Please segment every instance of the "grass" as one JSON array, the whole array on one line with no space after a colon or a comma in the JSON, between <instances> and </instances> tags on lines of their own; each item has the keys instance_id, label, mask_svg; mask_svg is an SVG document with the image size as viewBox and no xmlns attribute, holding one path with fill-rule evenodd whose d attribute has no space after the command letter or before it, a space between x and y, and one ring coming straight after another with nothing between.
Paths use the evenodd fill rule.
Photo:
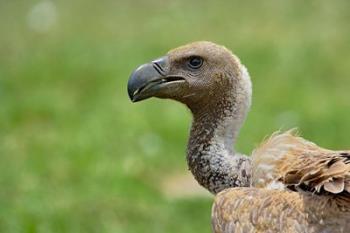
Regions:
<instances>
[{"instance_id":1,"label":"grass","mask_svg":"<svg viewBox=\"0 0 350 233\"><path fill-rule=\"evenodd\" d=\"M210 232L210 212L212 199L200 197L169 199L162 193L159 183L165 175L187 171L184 156L190 118L189 112L182 106L173 102L153 99L139 104L131 104L126 93L126 82L131 71L140 64L162 55L169 49L194 40L211 40L230 47L248 68L254 83L253 108L242 131L238 146L241 151L248 153L267 135L278 129L298 126L305 137L329 148L349 148L350 114L349 90L350 40L348 1L292 1L288 2L266 1L247 2L239 1L119 1L65 0L49 2L48 12L56 12L56 23L50 24L51 18L35 8L40 1L25 1L13 0L0 3L0 196L0 232L109 232L120 233L147 232Z\"/></svg>"}]
</instances>

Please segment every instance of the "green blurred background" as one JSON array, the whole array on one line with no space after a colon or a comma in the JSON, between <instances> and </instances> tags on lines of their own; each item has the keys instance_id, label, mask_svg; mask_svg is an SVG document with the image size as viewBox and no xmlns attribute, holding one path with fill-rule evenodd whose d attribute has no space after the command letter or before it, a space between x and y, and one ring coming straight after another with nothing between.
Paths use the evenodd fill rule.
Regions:
<instances>
[{"instance_id":1,"label":"green blurred background","mask_svg":"<svg viewBox=\"0 0 350 233\"><path fill-rule=\"evenodd\" d=\"M185 160L186 141L191 118L185 107L174 102L155 99L132 105L126 94L126 85L129 74L138 65L164 54L170 49L195 40L210 40L224 45L233 50L248 68L254 83L253 107L239 139L238 148L248 154L266 136L276 130L298 126L305 137L329 148L349 148L350 117L350 10L350 1L187 1L162 1L60 0L56 1L0 0L0 232L107 232L122 233L145 232L168 232L173 233L210 232L210 213L212 197L196 185L188 173Z\"/></svg>"}]
</instances>

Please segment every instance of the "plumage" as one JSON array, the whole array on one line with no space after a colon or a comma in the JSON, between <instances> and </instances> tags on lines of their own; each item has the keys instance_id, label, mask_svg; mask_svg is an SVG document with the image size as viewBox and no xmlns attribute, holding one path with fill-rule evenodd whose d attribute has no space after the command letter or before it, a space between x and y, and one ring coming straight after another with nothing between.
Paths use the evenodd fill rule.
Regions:
<instances>
[{"instance_id":1,"label":"plumage","mask_svg":"<svg viewBox=\"0 0 350 233\"><path fill-rule=\"evenodd\" d=\"M350 172L350 154L345 151L333 151L324 149L296 135L295 131L290 131L283 133L276 133L253 152L252 157L253 171L252 188L233 188L225 190L216 196L212 214L212 223L214 232L303 232L307 233L320 232L344 233L350 230L350 194L349 190Z\"/></svg>"},{"instance_id":2,"label":"plumage","mask_svg":"<svg viewBox=\"0 0 350 233\"><path fill-rule=\"evenodd\" d=\"M248 71L236 56L226 48L210 42L196 42L171 50L166 56L141 66L133 72L128 83L128 93L133 102L153 97L174 99L184 104L191 110L193 117L187 151L187 163L196 180L204 187L216 195L212 211L212 230L217 233L246 232L349 232L350 226L350 151L333 151L322 148L298 136L295 130L275 133L257 148L250 158L235 151L234 144L251 104L252 87Z\"/></svg>"},{"instance_id":3,"label":"plumage","mask_svg":"<svg viewBox=\"0 0 350 233\"><path fill-rule=\"evenodd\" d=\"M284 133L274 135L253 152L252 156L253 172L252 186L264 188L269 187L271 183L281 183L280 187L284 187L294 190L301 190L308 192L319 194L326 193L341 194L347 194L350 187L350 152L344 151L333 151L322 148L298 136L292 130Z\"/></svg>"},{"instance_id":4,"label":"plumage","mask_svg":"<svg viewBox=\"0 0 350 233\"><path fill-rule=\"evenodd\" d=\"M256 188L230 188L219 193L216 197L212 212L212 221L213 231L217 233L236 232L252 232L261 233L274 232L319 233L325 232L334 233L345 233L349 232L350 226L350 212L349 207L350 197L345 195L340 197L332 195L326 195L322 196L316 195L306 195L300 192L293 192L282 190L276 190Z\"/></svg>"}]
</instances>

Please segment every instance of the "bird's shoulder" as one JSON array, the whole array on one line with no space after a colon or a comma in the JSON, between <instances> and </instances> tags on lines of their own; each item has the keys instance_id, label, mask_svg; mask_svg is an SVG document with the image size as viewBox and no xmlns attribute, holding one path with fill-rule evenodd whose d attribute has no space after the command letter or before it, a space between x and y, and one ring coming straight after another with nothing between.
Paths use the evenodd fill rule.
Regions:
<instances>
[{"instance_id":1,"label":"bird's shoulder","mask_svg":"<svg viewBox=\"0 0 350 233\"><path fill-rule=\"evenodd\" d=\"M218 233L245 232L255 232L259 233L266 232L276 232L311 233L322 232L345 233L350 226L349 217L350 219L350 209L349 204L350 198L345 198L341 199L330 196L319 196L305 195L299 192L295 192L286 190L274 190L250 187L246 188L233 188L227 189L219 193L215 198L212 210L212 222L213 232Z\"/></svg>"},{"instance_id":2,"label":"bird's shoulder","mask_svg":"<svg viewBox=\"0 0 350 233\"><path fill-rule=\"evenodd\" d=\"M278 190L270 190L255 188L231 188L221 192L216 196L212 210L212 221L213 231L218 233L231 232L303 232L302 230L298 231L302 226L306 225L306 219L300 194L296 193Z\"/></svg>"}]
</instances>

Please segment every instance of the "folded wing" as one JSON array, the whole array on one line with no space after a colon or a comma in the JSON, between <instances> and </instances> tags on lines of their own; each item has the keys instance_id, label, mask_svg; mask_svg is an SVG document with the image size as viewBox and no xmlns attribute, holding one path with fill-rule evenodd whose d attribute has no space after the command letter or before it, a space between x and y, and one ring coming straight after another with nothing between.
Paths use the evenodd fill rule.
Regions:
<instances>
[{"instance_id":1,"label":"folded wing","mask_svg":"<svg viewBox=\"0 0 350 233\"><path fill-rule=\"evenodd\" d=\"M321 195L333 194L350 195L350 152L346 151L333 151L322 148L296 135L295 131L290 131L280 134L275 134L253 152L253 186L258 187L281 189L287 188L294 191L303 191Z\"/></svg>"}]
</instances>

